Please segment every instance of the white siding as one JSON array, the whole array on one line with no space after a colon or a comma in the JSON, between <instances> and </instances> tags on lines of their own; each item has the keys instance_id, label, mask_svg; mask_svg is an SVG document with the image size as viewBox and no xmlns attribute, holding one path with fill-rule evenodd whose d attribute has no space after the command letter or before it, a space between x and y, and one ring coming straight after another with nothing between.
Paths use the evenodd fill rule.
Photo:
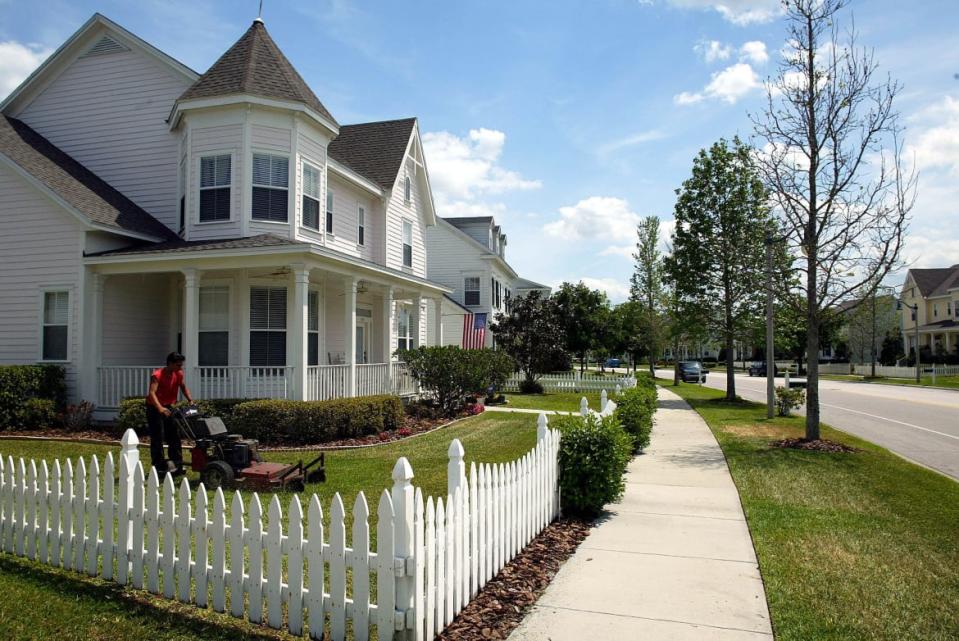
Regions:
<instances>
[{"instance_id":1,"label":"white siding","mask_svg":"<svg viewBox=\"0 0 959 641\"><path fill-rule=\"evenodd\" d=\"M188 81L136 50L78 59L17 116L96 174L173 229L178 225L177 192L177 137L169 131L165 121L175 100L188 86Z\"/></svg>"},{"instance_id":2,"label":"white siding","mask_svg":"<svg viewBox=\"0 0 959 641\"><path fill-rule=\"evenodd\" d=\"M41 355L41 329L42 289L47 286L61 288L70 291L69 363L65 363L69 396L75 399L81 340L78 323L82 295L79 278L84 234L81 224L7 167L0 165L0 256L3 260L0 273L0 364L27 364L37 362Z\"/></svg>"},{"instance_id":3,"label":"white siding","mask_svg":"<svg viewBox=\"0 0 959 641\"><path fill-rule=\"evenodd\" d=\"M190 133L191 157L188 175L189 190L187 200L187 217L190 228L189 236L190 240L198 240L237 237L241 235L241 193L246 173L245 160L242 153L243 124L230 124L228 125L193 128ZM216 153L232 153L231 215L232 220L228 222L215 222L199 223L199 171L200 157Z\"/></svg>"},{"instance_id":4,"label":"white siding","mask_svg":"<svg viewBox=\"0 0 959 641\"><path fill-rule=\"evenodd\" d=\"M171 328L178 325L175 321L176 299L171 300L171 276L167 274L108 275L104 282L102 328L102 364L107 365L162 365L166 355L177 347L170 342Z\"/></svg>"},{"instance_id":5,"label":"white siding","mask_svg":"<svg viewBox=\"0 0 959 641\"><path fill-rule=\"evenodd\" d=\"M325 353L320 353L320 365L329 364L328 354L334 358L339 357L344 360L339 361L345 363L345 352L344 329L345 325L344 286L341 281L331 280L325 286L323 297L324 303L323 307L325 334Z\"/></svg>"},{"instance_id":6,"label":"white siding","mask_svg":"<svg viewBox=\"0 0 959 641\"><path fill-rule=\"evenodd\" d=\"M316 138L301 131L298 135L297 142L297 160L295 170L295 191L296 195L294 207L296 223L296 239L322 244L325 220L326 167L327 154L325 145ZM319 224L319 232L303 226L302 196L303 182L303 176L302 165L303 161L308 163L319 170L321 184L319 194L320 203Z\"/></svg>"},{"instance_id":7,"label":"white siding","mask_svg":"<svg viewBox=\"0 0 959 641\"><path fill-rule=\"evenodd\" d=\"M405 269L414 275L425 278L427 271L427 261L425 241L426 224L425 226L423 203L429 196L423 193L418 179L411 174L412 184L412 196L410 205L404 202L404 180L407 170L407 165L405 161L389 198L386 217L387 228L386 251L386 266L400 270ZM403 267L403 220L413 222L413 254L412 269Z\"/></svg>"},{"instance_id":8,"label":"white siding","mask_svg":"<svg viewBox=\"0 0 959 641\"><path fill-rule=\"evenodd\" d=\"M357 256L371 261L375 260L375 247L382 242L382 209L372 199L359 189L354 187L334 174L328 174L328 189L332 191L334 198L333 237L327 236L326 245L330 248L353 256ZM363 246L358 246L358 207L362 205L365 209L366 226ZM321 228L325 228L325 210L326 200L321 201Z\"/></svg>"},{"instance_id":9,"label":"white siding","mask_svg":"<svg viewBox=\"0 0 959 641\"><path fill-rule=\"evenodd\" d=\"M427 249L429 256L428 278L432 281L446 286L454 290L449 296L464 306L464 279L468 276L480 277L480 305L468 308L475 312L490 312L490 263L481 258L481 251L455 231L441 222L426 230Z\"/></svg>"},{"instance_id":10,"label":"white siding","mask_svg":"<svg viewBox=\"0 0 959 641\"><path fill-rule=\"evenodd\" d=\"M491 235L490 223L486 222L482 223L470 223L457 225L455 226L485 247L490 248L490 233Z\"/></svg>"}]
</instances>

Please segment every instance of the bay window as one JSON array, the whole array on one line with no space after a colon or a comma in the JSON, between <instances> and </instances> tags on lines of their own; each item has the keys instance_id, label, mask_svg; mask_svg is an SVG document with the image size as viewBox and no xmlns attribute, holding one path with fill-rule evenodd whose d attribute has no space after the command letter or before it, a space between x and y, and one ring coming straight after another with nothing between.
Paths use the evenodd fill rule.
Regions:
<instances>
[{"instance_id":1,"label":"bay window","mask_svg":"<svg viewBox=\"0 0 959 641\"><path fill-rule=\"evenodd\" d=\"M253 158L252 185L252 219L279 222L287 222L289 170L289 163L288 158L272 154L254 153Z\"/></svg>"}]
</instances>

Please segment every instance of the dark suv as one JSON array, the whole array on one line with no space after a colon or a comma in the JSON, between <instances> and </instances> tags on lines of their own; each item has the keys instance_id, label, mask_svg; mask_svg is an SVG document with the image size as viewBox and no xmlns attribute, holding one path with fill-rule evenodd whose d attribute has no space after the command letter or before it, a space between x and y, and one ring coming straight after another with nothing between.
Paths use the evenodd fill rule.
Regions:
<instances>
[{"instance_id":1,"label":"dark suv","mask_svg":"<svg viewBox=\"0 0 959 641\"><path fill-rule=\"evenodd\" d=\"M766 367L766 363L763 361L752 362L748 369L748 373L750 377L757 376L763 377L767 375ZM778 369L774 363L774 376L778 373Z\"/></svg>"},{"instance_id":2,"label":"dark suv","mask_svg":"<svg viewBox=\"0 0 959 641\"><path fill-rule=\"evenodd\" d=\"M677 366L679 370L680 377L683 382L692 383L705 383L708 370L705 370L699 362L695 361L680 361Z\"/></svg>"}]
</instances>

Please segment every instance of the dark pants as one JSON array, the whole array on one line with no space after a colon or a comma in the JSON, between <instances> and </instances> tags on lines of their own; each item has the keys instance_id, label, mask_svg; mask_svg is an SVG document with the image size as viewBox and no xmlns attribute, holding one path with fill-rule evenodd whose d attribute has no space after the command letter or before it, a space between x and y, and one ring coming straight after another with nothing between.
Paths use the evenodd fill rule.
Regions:
<instances>
[{"instance_id":1,"label":"dark pants","mask_svg":"<svg viewBox=\"0 0 959 641\"><path fill-rule=\"evenodd\" d=\"M180 434L172 418L166 417L149 403L146 407L147 422L149 427L151 459L152 464L160 474L165 473L167 469L166 459L164 455L164 438L168 446L169 457L178 467L182 467L182 454Z\"/></svg>"}]
</instances>

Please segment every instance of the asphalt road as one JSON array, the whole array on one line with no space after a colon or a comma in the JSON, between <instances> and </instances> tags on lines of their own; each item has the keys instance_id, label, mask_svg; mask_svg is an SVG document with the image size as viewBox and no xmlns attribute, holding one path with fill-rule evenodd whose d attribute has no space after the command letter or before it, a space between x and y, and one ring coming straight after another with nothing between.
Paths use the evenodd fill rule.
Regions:
<instances>
[{"instance_id":1,"label":"asphalt road","mask_svg":"<svg viewBox=\"0 0 959 641\"><path fill-rule=\"evenodd\" d=\"M907 458L959 480L959 391L929 389L901 386L840 381L820 381L821 421L887 448ZM745 399L765 403L765 378L750 377L745 374L736 374L736 394ZM726 390L726 373L714 369L709 373L707 386ZM782 384L782 378L777 378L777 384Z\"/></svg>"}]
</instances>

